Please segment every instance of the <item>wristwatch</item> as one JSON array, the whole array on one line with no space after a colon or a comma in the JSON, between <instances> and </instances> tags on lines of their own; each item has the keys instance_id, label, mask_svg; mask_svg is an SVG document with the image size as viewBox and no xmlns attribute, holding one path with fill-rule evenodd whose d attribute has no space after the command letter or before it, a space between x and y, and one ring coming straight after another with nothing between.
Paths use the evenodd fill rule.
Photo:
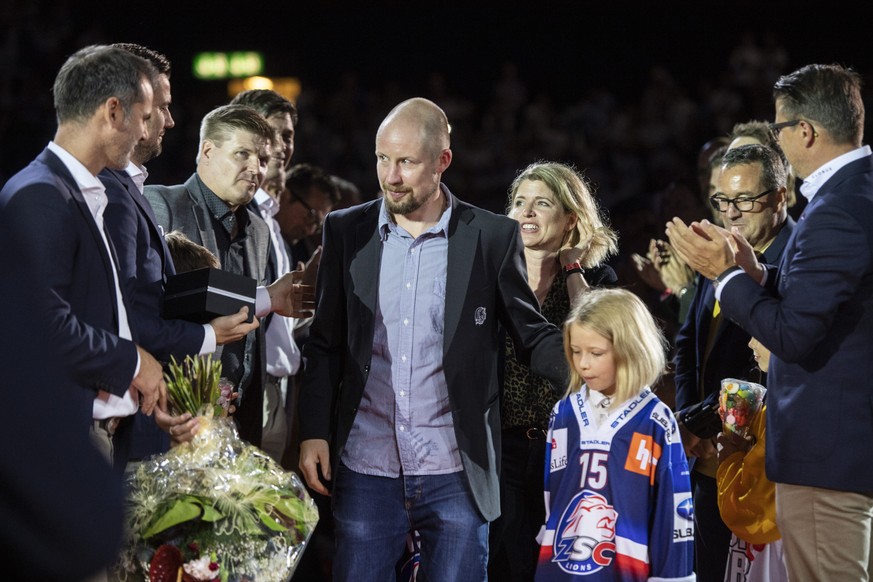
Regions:
<instances>
[{"instance_id":1,"label":"wristwatch","mask_svg":"<svg viewBox=\"0 0 873 582\"><path fill-rule=\"evenodd\" d=\"M712 283L714 289L717 289L720 284L723 283L725 279L733 273L741 269L739 266L735 265L730 267L715 278Z\"/></svg>"}]
</instances>

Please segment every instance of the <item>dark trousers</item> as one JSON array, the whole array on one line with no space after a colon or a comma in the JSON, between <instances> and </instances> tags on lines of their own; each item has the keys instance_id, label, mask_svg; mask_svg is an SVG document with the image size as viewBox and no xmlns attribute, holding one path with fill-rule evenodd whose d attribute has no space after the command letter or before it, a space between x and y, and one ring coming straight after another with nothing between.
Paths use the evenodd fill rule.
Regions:
<instances>
[{"instance_id":1,"label":"dark trousers","mask_svg":"<svg viewBox=\"0 0 873 582\"><path fill-rule=\"evenodd\" d=\"M715 479L696 472L692 472L692 480L695 523L695 570L698 582L723 582L730 545L731 532L723 522L720 515L717 502L717 483Z\"/></svg>"},{"instance_id":2,"label":"dark trousers","mask_svg":"<svg viewBox=\"0 0 873 582\"><path fill-rule=\"evenodd\" d=\"M533 581L539 549L536 537L545 520L544 494L545 436L542 431L519 429L507 429L502 432L501 478L501 516L491 524L490 545L489 580L513 582Z\"/></svg>"}]
</instances>

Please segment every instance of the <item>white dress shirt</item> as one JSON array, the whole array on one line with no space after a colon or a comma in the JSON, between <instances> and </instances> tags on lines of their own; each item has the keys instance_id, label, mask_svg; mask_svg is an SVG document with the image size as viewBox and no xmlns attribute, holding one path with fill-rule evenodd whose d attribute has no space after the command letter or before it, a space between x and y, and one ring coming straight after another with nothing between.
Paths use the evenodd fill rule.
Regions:
<instances>
[{"instance_id":1,"label":"white dress shirt","mask_svg":"<svg viewBox=\"0 0 873 582\"><path fill-rule=\"evenodd\" d=\"M112 266L112 270L118 315L118 337L131 341L132 337L124 302L122 298L117 269L104 228L103 215L108 202L103 183L72 155L54 142L49 142L48 147L61 161L72 175L83 196L100 233ZM132 415L138 410L138 402L133 398L132 389L126 392L122 398L101 390L93 402L93 419L102 419ZM140 361L138 356L134 377L139 373Z\"/></svg>"},{"instance_id":2,"label":"white dress shirt","mask_svg":"<svg viewBox=\"0 0 873 582\"><path fill-rule=\"evenodd\" d=\"M294 375L299 368L300 360L300 351L293 338L295 319L275 314L265 332L266 369L268 374L277 377L284 377ZM278 222L273 218L279 209L278 202L264 190L259 188L254 197L259 207L261 216L269 227L274 256L277 267L277 276L282 276L292 270L291 262L286 249Z\"/></svg>"}]
</instances>

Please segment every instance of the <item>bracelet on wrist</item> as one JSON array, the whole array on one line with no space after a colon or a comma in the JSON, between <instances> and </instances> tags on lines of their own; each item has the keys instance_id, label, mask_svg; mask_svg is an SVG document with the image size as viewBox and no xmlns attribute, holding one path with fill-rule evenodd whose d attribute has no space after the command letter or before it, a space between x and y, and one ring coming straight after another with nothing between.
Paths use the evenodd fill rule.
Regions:
<instances>
[{"instance_id":1,"label":"bracelet on wrist","mask_svg":"<svg viewBox=\"0 0 873 582\"><path fill-rule=\"evenodd\" d=\"M566 274L581 273L583 272L583 267L579 262L570 263L564 266L563 269Z\"/></svg>"}]
</instances>

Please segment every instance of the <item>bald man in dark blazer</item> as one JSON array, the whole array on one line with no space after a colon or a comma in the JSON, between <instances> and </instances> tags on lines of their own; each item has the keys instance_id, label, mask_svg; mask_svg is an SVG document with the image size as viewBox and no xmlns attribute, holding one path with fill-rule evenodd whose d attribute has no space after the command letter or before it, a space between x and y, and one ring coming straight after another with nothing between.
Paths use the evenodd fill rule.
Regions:
<instances>
[{"instance_id":1,"label":"bald man in dark blazer","mask_svg":"<svg viewBox=\"0 0 873 582\"><path fill-rule=\"evenodd\" d=\"M311 488L327 493L318 471L333 482L333 505L338 549L334 564L335 580L352 580L363 570L373 579L386 579L403 550L407 531L418 530L422 540L421 571L431 580L477 580L486 577L487 524L500 513L498 469L500 431L498 357L503 348L500 325L512 336L520 356L536 372L564 388L567 376L560 332L539 313L536 299L527 282L518 222L462 203L439 179L451 161L446 117L440 108L425 99L411 99L394 108L376 134L377 168L384 198L328 215L324 228L323 253L318 276L317 307L309 341L304 348L305 372L300 402L301 468ZM417 495L403 488L408 478L421 485ZM394 343L394 332L412 341L406 348ZM408 259L419 265L400 273ZM426 304L427 314L412 305ZM407 389L404 374L412 379Z\"/></svg>"}]
</instances>

